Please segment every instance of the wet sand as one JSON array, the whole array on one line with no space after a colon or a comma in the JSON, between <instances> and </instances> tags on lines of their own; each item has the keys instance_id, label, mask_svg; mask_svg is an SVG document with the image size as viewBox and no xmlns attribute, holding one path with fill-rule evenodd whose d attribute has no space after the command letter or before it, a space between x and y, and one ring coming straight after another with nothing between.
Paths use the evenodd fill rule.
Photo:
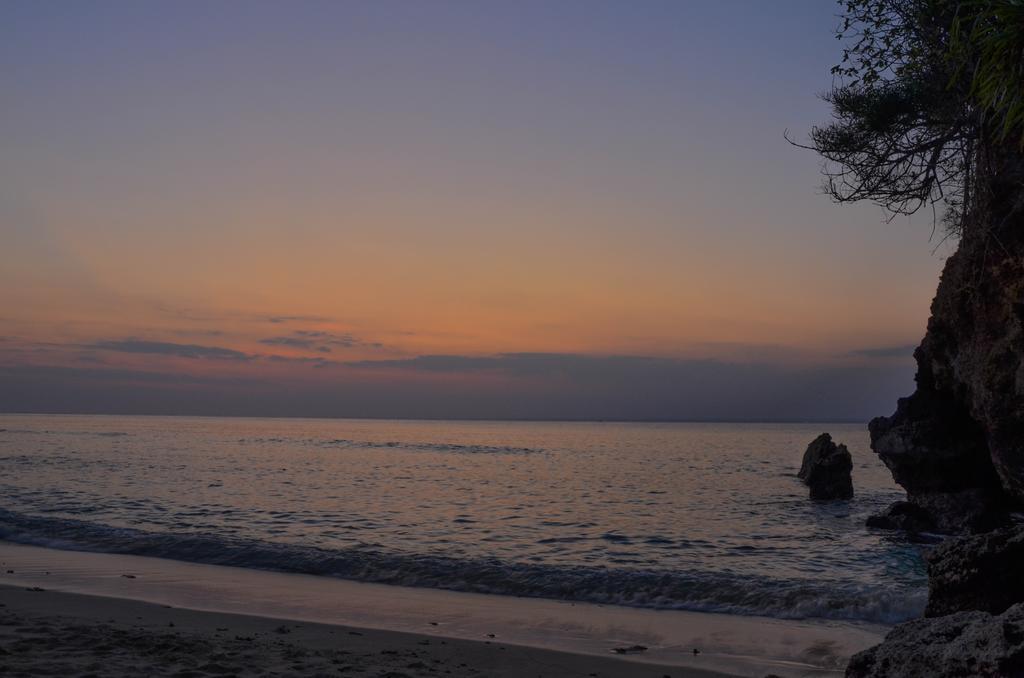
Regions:
<instances>
[{"instance_id":1,"label":"wet sand","mask_svg":"<svg viewBox=\"0 0 1024 678\"><path fill-rule=\"evenodd\" d=\"M839 676L849 654L879 641L885 629L816 620L805 622L687 612L661 611L357 583L329 578L187 563L144 557L74 552L0 542L0 675L169 675L192 676L229 675L508 676L763 676L770 673L786 676ZM647 649L617 656L615 649L639 645Z\"/></svg>"}]
</instances>

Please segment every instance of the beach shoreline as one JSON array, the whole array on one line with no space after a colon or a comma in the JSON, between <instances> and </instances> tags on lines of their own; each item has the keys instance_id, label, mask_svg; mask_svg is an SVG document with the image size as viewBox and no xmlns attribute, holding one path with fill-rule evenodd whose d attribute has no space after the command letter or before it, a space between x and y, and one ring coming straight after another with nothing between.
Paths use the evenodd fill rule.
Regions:
<instances>
[{"instance_id":1,"label":"beach shoreline","mask_svg":"<svg viewBox=\"0 0 1024 678\"><path fill-rule=\"evenodd\" d=\"M727 674L698 669L655 665L490 642L440 638L406 633L185 609L132 600L0 585L0 673L11 676L70 675L124 676L153 675L193 676L238 675L360 675L400 677L431 676L591 676L713 678Z\"/></svg>"},{"instance_id":2,"label":"beach shoreline","mask_svg":"<svg viewBox=\"0 0 1024 678\"><path fill-rule=\"evenodd\" d=\"M273 666L282 673L337 673L336 660L370 675L449 675L714 676L836 676L852 653L879 642L886 628L815 620L789 621L694 612L659 611L359 583L331 578L204 565L144 557L66 551L0 542L0 608L5 618L3 649L19 644L26 649L0 657L10 669L58 674L57 658L81 654L77 670L95 663L89 655L94 644L105 647L124 664L156 662L148 669L162 675L201 675L190 656L221 657L206 663L224 665L225 657L234 659L227 673L256 674L256 666ZM28 644L14 630L38 627L37 637L52 639ZM298 653L313 663L299 670L281 660ZM615 649L640 645L648 649L617 657ZM179 648L166 656L152 648ZM118 675L118 669L104 670L100 675ZM157 670L163 663L176 669Z\"/></svg>"}]
</instances>

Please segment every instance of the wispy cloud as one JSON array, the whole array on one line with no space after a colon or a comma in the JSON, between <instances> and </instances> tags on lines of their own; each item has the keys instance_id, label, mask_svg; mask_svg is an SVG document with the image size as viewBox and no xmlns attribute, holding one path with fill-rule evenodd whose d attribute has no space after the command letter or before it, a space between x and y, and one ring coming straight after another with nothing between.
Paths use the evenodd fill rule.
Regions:
<instances>
[{"instance_id":1,"label":"wispy cloud","mask_svg":"<svg viewBox=\"0 0 1024 678\"><path fill-rule=\"evenodd\" d=\"M240 351L223 347L144 340L133 338L99 341L84 346L91 349L136 354L146 354L170 356L195 359L205 359L247 361L256 357Z\"/></svg>"},{"instance_id":2,"label":"wispy cloud","mask_svg":"<svg viewBox=\"0 0 1024 678\"><path fill-rule=\"evenodd\" d=\"M151 307L162 314L182 320L207 323L211 322L232 321L280 324L295 322L320 323L333 322L332 318L326 316L295 314L271 314L242 310L199 308L173 305L160 300L147 302Z\"/></svg>"},{"instance_id":3,"label":"wispy cloud","mask_svg":"<svg viewBox=\"0 0 1024 678\"><path fill-rule=\"evenodd\" d=\"M873 358L882 358L909 357L913 355L916 345L911 344L895 346L866 348L854 350L849 353L852 355Z\"/></svg>"},{"instance_id":4,"label":"wispy cloud","mask_svg":"<svg viewBox=\"0 0 1024 678\"><path fill-rule=\"evenodd\" d=\"M431 372L464 372L491 369L501 369L510 367L513 361L504 355L494 356L426 355L409 358L382 360L371 360L349 361L344 364L350 367L377 369L398 369Z\"/></svg>"},{"instance_id":5,"label":"wispy cloud","mask_svg":"<svg viewBox=\"0 0 1024 678\"><path fill-rule=\"evenodd\" d=\"M275 324L283 324L293 322L306 322L313 323L330 322L331 318L322 316L308 315L271 315L265 317L265 321Z\"/></svg>"},{"instance_id":6,"label":"wispy cloud","mask_svg":"<svg viewBox=\"0 0 1024 678\"><path fill-rule=\"evenodd\" d=\"M134 338L114 340L104 340L77 347L80 348L121 353L154 355L194 359L215 360L238 362L267 362L279 364L287 363L321 368L341 364L322 357L298 357L273 354L252 354L224 347L145 340Z\"/></svg>"},{"instance_id":7,"label":"wispy cloud","mask_svg":"<svg viewBox=\"0 0 1024 678\"><path fill-rule=\"evenodd\" d=\"M350 334L337 334L325 331L311 330L297 330L288 335L265 338L259 340L263 345L280 346L317 351L323 353L330 353L336 347L348 349L356 347L381 348L382 344L375 342L366 342Z\"/></svg>"},{"instance_id":8,"label":"wispy cloud","mask_svg":"<svg viewBox=\"0 0 1024 678\"><path fill-rule=\"evenodd\" d=\"M222 330L212 329L182 329L178 330L172 330L171 333L179 336L196 337L194 336L211 337L217 337L222 336L226 333Z\"/></svg>"},{"instance_id":9,"label":"wispy cloud","mask_svg":"<svg viewBox=\"0 0 1024 678\"><path fill-rule=\"evenodd\" d=\"M276 363L286 363L306 365L316 368L323 368L340 365L341 363L320 357L298 357L275 355L263 356L268 361Z\"/></svg>"}]
</instances>

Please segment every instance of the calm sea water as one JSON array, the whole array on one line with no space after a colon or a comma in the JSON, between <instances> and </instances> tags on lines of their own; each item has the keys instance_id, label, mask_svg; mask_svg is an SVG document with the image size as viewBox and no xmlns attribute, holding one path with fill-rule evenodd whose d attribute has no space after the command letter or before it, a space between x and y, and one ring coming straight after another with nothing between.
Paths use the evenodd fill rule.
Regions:
<instances>
[{"instance_id":1,"label":"calm sea water","mask_svg":"<svg viewBox=\"0 0 1024 678\"><path fill-rule=\"evenodd\" d=\"M864 528L864 517L903 495L871 451L864 425L526 423L0 415L0 539L62 548L136 554L416 586L633 605L796 618L810 617L895 622L920 614L925 600L925 574L919 547L896 535ZM829 503L812 503L795 475L807 443L824 430L849 446L854 457L855 500Z\"/></svg>"}]
</instances>

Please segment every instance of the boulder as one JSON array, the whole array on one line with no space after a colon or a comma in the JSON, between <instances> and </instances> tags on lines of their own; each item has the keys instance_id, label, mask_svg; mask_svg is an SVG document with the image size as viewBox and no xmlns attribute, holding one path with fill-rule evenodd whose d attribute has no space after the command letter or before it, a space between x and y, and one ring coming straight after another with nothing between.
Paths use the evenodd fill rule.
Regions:
<instances>
[{"instance_id":1,"label":"boulder","mask_svg":"<svg viewBox=\"0 0 1024 678\"><path fill-rule=\"evenodd\" d=\"M964 610L979 610L995 614L1001 613L1013 605L1024 601L1024 526L1014 526L979 535L948 540L933 551L928 558L929 598L925 614L931 618Z\"/></svg>"},{"instance_id":2,"label":"boulder","mask_svg":"<svg viewBox=\"0 0 1024 678\"><path fill-rule=\"evenodd\" d=\"M916 504L906 501L900 501L889 506L885 511L869 516L865 522L868 527L893 530L901 530L911 533L931 532L936 530L936 525L930 513Z\"/></svg>"},{"instance_id":3,"label":"boulder","mask_svg":"<svg viewBox=\"0 0 1024 678\"><path fill-rule=\"evenodd\" d=\"M977 488L956 491L919 493L910 496L908 500L896 502L881 512L869 516L866 522L868 527L903 530L910 533L928 532L951 535L976 534L1002 527L1008 523L1009 515L1000 503L992 501L992 494Z\"/></svg>"},{"instance_id":4,"label":"boulder","mask_svg":"<svg viewBox=\"0 0 1024 678\"><path fill-rule=\"evenodd\" d=\"M1010 678L1024 675L1024 604L1017 604L999 615L978 611L968 611L940 617L915 620L898 625L887 635L883 643L854 655L846 669L846 678L964 678L981 676Z\"/></svg>"},{"instance_id":5,"label":"boulder","mask_svg":"<svg viewBox=\"0 0 1024 678\"><path fill-rule=\"evenodd\" d=\"M823 433L810 443L804 454L801 467L797 475L810 489L810 498L817 500L850 499L853 495L853 488L851 476L852 466L852 458L845 445L836 445L828 433Z\"/></svg>"}]
</instances>

